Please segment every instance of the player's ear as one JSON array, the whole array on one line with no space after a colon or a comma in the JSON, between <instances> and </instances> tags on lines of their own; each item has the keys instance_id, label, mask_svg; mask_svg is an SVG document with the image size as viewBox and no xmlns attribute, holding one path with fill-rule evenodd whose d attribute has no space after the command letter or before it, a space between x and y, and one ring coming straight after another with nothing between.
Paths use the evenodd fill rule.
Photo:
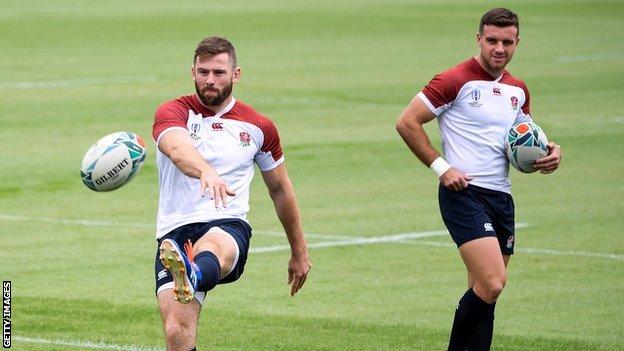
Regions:
<instances>
[{"instance_id":1,"label":"player's ear","mask_svg":"<svg viewBox=\"0 0 624 351\"><path fill-rule=\"evenodd\" d=\"M193 81L195 81L195 69L194 65L191 65L190 70L190 71Z\"/></svg>"},{"instance_id":2,"label":"player's ear","mask_svg":"<svg viewBox=\"0 0 624 351\"><path fill-rule=\"evenodd\" d=\"M237 67L234 69L232 81L235 83L237 83L240 79L242 75L242 69L241 67Z\"/></svg>"}]
</instances>

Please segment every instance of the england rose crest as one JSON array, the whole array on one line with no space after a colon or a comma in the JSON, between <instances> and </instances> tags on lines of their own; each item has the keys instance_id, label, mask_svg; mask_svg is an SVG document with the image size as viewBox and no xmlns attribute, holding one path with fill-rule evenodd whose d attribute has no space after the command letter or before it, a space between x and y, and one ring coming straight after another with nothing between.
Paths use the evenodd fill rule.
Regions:
<instances>
[{"instance_id":1,"label":"england rose crest","mask_svg":"<svg viewBox=\"0 0 624 351\"><path fill-rule=\"evenodd\" d=\"M517 97L513 96L509 99L511 99L511 106L513 110L517 110L518 106L518 101Z\"/></svg>"},{"instance_id":2,"label":"england rose crest","mask_svg":"<svg viewBox=\"0 0 624 351\"><path fill-rule=\"evenodd\" d=\"M242 132L240 132L239 135L240 141L242 146L246 147L250 145L251 139L250 134L244 131Z\"/></svg>"}]
</instances>

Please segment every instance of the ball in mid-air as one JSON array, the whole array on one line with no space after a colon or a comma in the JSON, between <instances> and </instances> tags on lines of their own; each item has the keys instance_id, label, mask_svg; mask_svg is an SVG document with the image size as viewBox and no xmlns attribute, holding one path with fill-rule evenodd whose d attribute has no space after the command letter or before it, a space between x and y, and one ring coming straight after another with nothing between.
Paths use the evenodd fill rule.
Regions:
<instances>
[{"instance_id":1,"label":"ball in mid-air","mask_svg":"<svg viewBox=\"0 0 624 351\"><path fill-rule=\"evenodd\" d=\"M531 173L536 171L532 164L537 160L547 155L548 151L547 145L548 141L546 136L542 129L536 124L532 122L521 122L512 126L507 135L505 144L508 159L511 165L518 170L524 173Z\"/></svg>"},{"instance_id":2,"label":"ball in mid-air","mask_svg":"<svg viewBox=\"0 0 624 351\"><path fill-rule=\"evenodd\" d=\"M129 182L136 174L143 164L146 154L146 146L142 138L138 135L131 132L124 131L110 134L103 137L90 147L83 158L81 168L81 175L83 183L92 190L100 192L108 191L116 189Z\"/></svg>"}]
</instances>

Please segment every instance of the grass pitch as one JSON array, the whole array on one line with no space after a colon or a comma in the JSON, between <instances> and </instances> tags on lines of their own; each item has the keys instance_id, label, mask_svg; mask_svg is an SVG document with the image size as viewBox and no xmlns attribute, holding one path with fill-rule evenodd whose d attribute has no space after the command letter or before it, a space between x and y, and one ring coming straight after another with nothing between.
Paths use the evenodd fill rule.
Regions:
<instances>
[{"instance_id":1,"label":"grass pitch","mask_svg":"<svg viewBox=\"0 0 624 351\"><path fill-rule=\"evenodd\" d=\"M287 1L248 1L214 4L196 1L5 1L0 11L0 233L0 278L13 281L13 350L158 350L164 343L153 288L154 227L157 193L153 143L144 168L129 185L110 193L93 193L80 183L79 168L84 151L98 138L113 131L131 130L149 139L153 112L161 102L193 91L188 72L196 43L206 35L223 34L234 42L244 74L234 95L271 117L279 128L291 178L296 186L314 266L303 292L291 299L286 281L287 251L261 252L264 248L286 244L271 204L259 177L253 182L250 219L255 231L245 275L235 284L217 287L210 295L201 316L198 348L217 350L444 350L455 305L464 290L465 271L448 235L360 245L337 245L346 241L444 229L437 210L436 177L414 158L393 129L395 120L412 97L436 73L477 53L475 38L479 16L496 3L471 1L309 1L303 4ZM562 145L565 155L561 169L551 176L512 174L518 221L529 225L517 232L517 253L511 261L508 286L498 302L493 350L618 350L624 348L624 240L620 232L624 225L623 147L624 127L621 99L624 94L624 3L617 1L513 1L505 4L521 15L521 43L509 69L527 83L532 94L532 113L549 137ZM435 123L426 126L435 145L440 145Z\"/></svg>"}]
</instances>

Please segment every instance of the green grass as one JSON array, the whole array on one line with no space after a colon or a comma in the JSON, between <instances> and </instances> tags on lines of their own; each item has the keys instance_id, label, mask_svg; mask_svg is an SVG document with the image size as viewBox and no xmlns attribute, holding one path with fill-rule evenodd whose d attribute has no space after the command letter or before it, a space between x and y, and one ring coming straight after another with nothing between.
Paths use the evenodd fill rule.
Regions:
<instances>
[{"instance_id":1,"label":"green grass","mask_svg":"<svg viewBox=\"0 0 624 351\"><path fill-rule=\"evenodd\" d=\"M161 102L193 91L188 73L195 45L206 35L223 34L235 43L244 75L234 94L275 120L280 132L290 175L295 185L310 243L334 240L311 234L369 237L443 229L437 206L436 177L413 157L393 129L395 121L408 102L434 74L476 53L475 35L480 14L498 3L474 1L243 1L213 4L197 1L2 1L0 24L0 278L13 281L13 350L63 350L92 349L96 343L162 349L164 344L153 288L154 229L157 195L157 183L153 142L144 168L129 185L110 193L93 193L81 184L78 170L83 153L97 138L116 130L131 130L149 139L153 113ZM621 109L624 92L624 4L620 1L513 1L505 4L521 15L521 43L509 69L531 88L533 116L550 138L563 145L564 159L561 169L551 176L512 174L518 222L530 223L517 233L518 252L511 261L508 284L498 304L493 350L618 350L624 348L624 258L624 204L621 177L624 172L624 116ZM465 271L448 235L406 242L311 249L314 267L303 291L293 299L286 284L287 252L251 253L242 280L211 291L201 316L198 348L216 350L444 350L455 305L464 290ZM281 228L260 178L252 184L250 221L255 229L252 248L286 244L286 239L265 234ZM87 226L70 220L110 221L140 225ZM440 147L436 125L427 125L433 144ZM589 257L582 254L616 255Z\"/></svg>"}]
</instances>

